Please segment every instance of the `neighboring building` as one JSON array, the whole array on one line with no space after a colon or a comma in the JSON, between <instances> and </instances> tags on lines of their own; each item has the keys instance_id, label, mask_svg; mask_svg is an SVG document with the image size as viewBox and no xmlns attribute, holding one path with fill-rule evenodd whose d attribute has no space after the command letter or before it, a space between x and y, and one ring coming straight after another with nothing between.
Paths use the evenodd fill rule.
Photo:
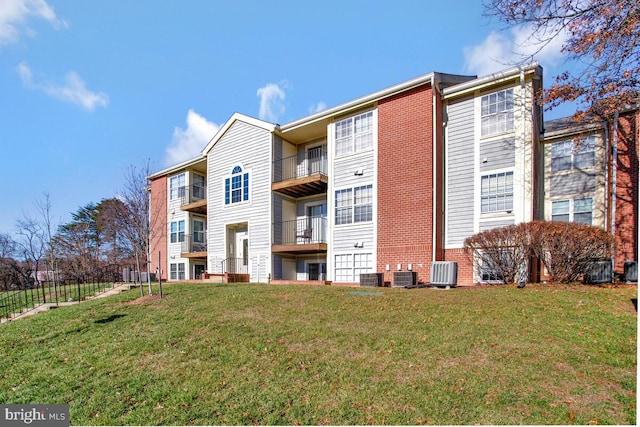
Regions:
<instances>
[{"instance_id":1,"label":"neighboring building","mask_svg":"<svg viewBox=\"0 0 640 427\"><path fill-rule=\"evenodd\" d=\"M625 261L637 262L638 248L638 217L639 165L638 145L640 126L640 111L637 105L624 110L610 123L602 122L577 126L569 117L546 122L544 137L546 165L545 196L545 219L551 221L563 221L578 222L603 228L612 234L615 240L614 255L614 272L623 274Z\"/></svg>"},{"instance_id":2,"label":"neighboring building","mask_svg":"<svg viewBox=\"0 0 640 427\"><path fill-rule=\"evenodd\" d=\"M563 201L568 188L545 202L545 184L559 178L546 177L542 133L542 111L535 104L532 95L542 87L542 69L535 63L482 77L430 73L284 125L271 124L236 112L223 126L198 157L151 175L152 271L158 268L158 251L164 280L186 280L221 277L258 282L358 283L360 273L383 272L385 281L391 282L395 271L414 271L420 281L428 282L432 261L456 261L459 265L458 284L471 284L486 279L483 271L475 271L463 248L464 239L477 232L499 226L544 218L547 205ZM606 197L594 188L592 199Z\"/></svg>"}]
</instances>

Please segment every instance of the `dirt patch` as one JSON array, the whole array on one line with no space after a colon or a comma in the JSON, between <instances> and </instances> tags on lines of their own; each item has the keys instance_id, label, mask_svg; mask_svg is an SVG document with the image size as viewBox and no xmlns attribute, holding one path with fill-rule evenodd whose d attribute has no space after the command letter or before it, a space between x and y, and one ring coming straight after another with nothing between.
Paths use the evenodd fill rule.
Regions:
<instances>
[{"instance_id":1,"label":"dirt patch","mask_svg":"<svg viewBox=\"0 0 640 427\"><path fill-rule=\"evenodd\" d=\"M145 296L137 298L124 304L128 305L137 305L154 302L160 300L160 296L158 295L145 295ZM166 297L162 298L166 300Z\"/></svg>"}]
</instances>

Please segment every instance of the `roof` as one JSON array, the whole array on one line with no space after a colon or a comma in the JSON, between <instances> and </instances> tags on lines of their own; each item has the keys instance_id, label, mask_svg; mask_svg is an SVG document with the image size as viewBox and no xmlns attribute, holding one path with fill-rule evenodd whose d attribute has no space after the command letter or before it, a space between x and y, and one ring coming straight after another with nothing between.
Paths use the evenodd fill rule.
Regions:
<instances>
[{"instance_id":1,"label":"roof","mask_svg":"<svg viewBox=\"0 0 640 427\"><path fill-rule=\"evenodd\" d=\"M443 99L449 98L466 94L473 91L481 89L488 86L493 86L500 83L508 81L520 76L523 71L526 74L536 74L542 77L542 67L539 66L538 62L533 62L514 67L490 74L452 86L442 89Z\"/></svg>"}]
</instances>

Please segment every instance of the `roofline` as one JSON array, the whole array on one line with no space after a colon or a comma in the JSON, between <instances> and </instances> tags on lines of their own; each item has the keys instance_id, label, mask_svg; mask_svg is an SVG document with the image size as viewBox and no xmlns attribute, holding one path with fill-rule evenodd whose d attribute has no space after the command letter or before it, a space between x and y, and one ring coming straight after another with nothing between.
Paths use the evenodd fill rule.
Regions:
<instances>
[{"instance_id":1,"label":"roofline","mask_svg":"<svg viewBox=\"0 0 640 427\"><path fill-rule=\"evenodd\" d=\"M207 144L200 154L205 157L211 149L233 124L236 121L241 121L274 133L278 125L271 123L245 115L241 113L235 112L224 124Z\"/></svg>"},{"instance_id":2,"label":"roofline","mask_svg":"<svg viewBox=\"0 0 640 427\"><path fill-rule=\"evenodd\" d=\"M540 67L537 61L514 67L490 74L456 85L445 88L442 91L442 95L443 99L449 98L458 95L474 90L480 89L484 86L490 85L502 80L507 80L519 76L521 72L529 73L533 72L542 75L542 67Z\"/></svg>"},{"instance_id":3,"label":"roofline","mask_svg":"<svg viewBox=\"0 0 640 427\"><path fill-rule=\"evenodd\" d=\"M284 132L315 121L321 120L334 115L345 112L387 97L394 94L419 86L428 82L433 82L435 74L436 73L432 72L427 74L419 76L415 78L395 85L336 106L302 118L286 124L279 126L279 130Z\"/></svg>"},{"instance_id":4,"label":"roofline","mask_svg":"<svg viewBox=\"0 0 640 427\"><path fill-rule=\"evenodd\" d=\"M187 167L200 162L201 161L206 160L206 156L200 155L199 156L185 161L153 173L147 176L147 179L154 179L160 177Z\"/></svg>"}]
</instances>

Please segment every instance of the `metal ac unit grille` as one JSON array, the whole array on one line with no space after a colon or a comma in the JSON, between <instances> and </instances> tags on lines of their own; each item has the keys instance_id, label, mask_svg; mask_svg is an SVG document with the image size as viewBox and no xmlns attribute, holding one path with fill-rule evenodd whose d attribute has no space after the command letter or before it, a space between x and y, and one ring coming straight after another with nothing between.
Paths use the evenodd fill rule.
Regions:
<instances>
[{"instance_id":1,"label":"metal ac unit grille","mask_svg":"<svg viewBox=\"0 0 640 427\"><path fill-rule=\"evenodd\" d=\"M430 284L438 286L457 286L457 278L458 266L457 262L434 261L431 265L430 276Z\"/></svg>"},{"instance_id":2,"label":"metal ac unit grille","mask_svg":"<svg viewBox=\"0 0 640 427\"><path fill-rule=\"evenodd\" d=\"M589 272L585 276L585 283L597 284L608 283L612 282L613 274L612 264L611 260L601 260L603 261L598 261L594 264Z\"/></svg>"},{"instance_id":3,"label":"metal ac unit grille","mask_svg":"<svg viewBox=\"0 0 640 427\"><path fill-rule=\"evenodd\" d=\"M631 262L629 261L624 263L625 282L636 282L637 284L638 278L638 263L636 262Z\"/></svg>"}]
</instances>

